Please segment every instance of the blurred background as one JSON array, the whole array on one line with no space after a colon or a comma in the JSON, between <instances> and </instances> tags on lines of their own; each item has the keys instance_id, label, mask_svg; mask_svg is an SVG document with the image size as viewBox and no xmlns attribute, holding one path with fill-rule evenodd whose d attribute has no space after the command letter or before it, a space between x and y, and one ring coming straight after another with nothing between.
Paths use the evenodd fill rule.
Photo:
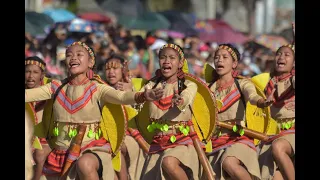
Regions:
<instances>
[{"instance_id":1,"label":"blurred background","mask_svg":"<svg viewBox=\"0 0 320 180\"><path fill-rule=\"evenodd\" d=\"M104 78L104 61L109 57L111 52L122 54L129 62L129 68L133 76L148 79L154 75L155 70L159 68L157 53L160 47L167 43L174 43L179 45L183 48L189 64L189 72L203 79L202 69L205 63L213 64L213 55L218 45L222 43L230 43L236 46L242 55L238 68L243 76L251 77L262 72L270 72L274 62L274 54L279 46L292 42L293 38L291 24L295 19L295 7L294 0L25 0L25 57L37 55L47 63L47 76L60 79L66 77L66 70L64 66L65 52L67 46L73 42L81 40L93 48L96 55L96 69L98 74Z\"/></svg>"}]
</instances>

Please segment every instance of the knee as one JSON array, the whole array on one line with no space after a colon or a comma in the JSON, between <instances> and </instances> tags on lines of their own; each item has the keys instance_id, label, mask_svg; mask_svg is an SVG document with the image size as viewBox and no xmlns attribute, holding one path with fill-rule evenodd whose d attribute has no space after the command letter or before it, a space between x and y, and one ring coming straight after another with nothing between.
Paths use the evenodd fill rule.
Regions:
<instances>
[{"instance_id":1,"label":"knee","mask_svg":"<svg viewBox=\"0 0 320 180\"><path fill-rule=\"evenodd\" d=\"M176 169L176 167L180 165L180 161L174 157L165 157L162 162L162 168L166 171L170 170L168 171L170 171L174 169Z\"/></svg>"},{"instance_id":2,"label":"knee","mask_svg":"<svg viewBox=\"0 0 320 180\"><path fill-rule=\"evenodd\" d=\"M284 140L280 140L282 139L278 140L272 143L272 155L277 158L279 158L285 154L287 148L288 148L286 144L287 142Z\"/></svg>"},{"instance_id":3,"label":"knee","mask_svg":"<svg viewBox=\"0 0 320 180\"><path fill-rule=\"evenodd\" d=\"M88 174L98 170L99 163L96 157L93 155L89 153L87 153L80 157L77 161L77 171L81 173L82 174Z\"/></svg>"},{"instance_id":4,"label":"knee","mask_svg":"<svg viewBox=\"0 0 320 180\"><path fill-rule=\"evenodd\" d=\"M237 168L236 167L240 166L240 161L235 157L226 157L224 160L222 165L223 169L227 171L228 172L233 171Z\"/></svg>"}]
</instances>

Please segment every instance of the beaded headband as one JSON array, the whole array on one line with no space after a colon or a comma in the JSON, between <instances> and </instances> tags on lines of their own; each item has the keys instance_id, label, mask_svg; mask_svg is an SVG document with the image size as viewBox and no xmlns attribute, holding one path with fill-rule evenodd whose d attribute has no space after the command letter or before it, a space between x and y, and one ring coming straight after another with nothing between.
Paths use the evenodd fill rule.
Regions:
<instances>
[{"instance_id":1,"label":"beaded headband","mask_svg":"<svg viewBox=\"0 0 320 180\"><path fill-rule=\"evenodd\" d=\"M218 48L218 50L222 49L226 50L231 54L232 58L236 61L238 61L238 59L236 54L233 49L228 46L224 45L220 45Z\"/></svg>"},{"instance_id":2,"label":"beaded headband","mask_svg":"<svg viewBox=\"0 0 320 180\"><path fill-rule=\"evenodd\" d=\"M84 43L80 41L76 41L78 42L74 42L66 48L68 49L72 46L77 45L79 45L85 48L88 52L92 59L94 65L95 63L95 57L94 53L89 46Z\"/></svg>"},{"instance_id":3,"label":"beaded headband","mask_svg":"<svg viewBox=\"0 0 320 180\"><path fill-rule=\"evenodd\" d=\"M35 65L39 67L44 71L45 69L45 65L42 63L38 61L34 60L25 60L25 65Z\"/></svg>"},{"instance_id":4,"label":"beaded headband","mask_svg":"<svg viewBox=\"0 0 320 180\"><path fill-rule=\"evenodd\" d=\"M181 60L182 60L186 59L184 58L184 54L180 47L174 44L167 44L163 46L160 48L160 51L163 50L163 49L168 47L173 49L177 51Z\"/></svg>"},{"instance_id":5,"label":"beaded headband","mask_svg":"<svg viewBox=\"0 0 320 180\"><path fill-rule=\"evenodd\" d=\"M295 54L295 45L291 44L287 44L282 46L277 50L279 51L282 47L286 47L290 48Z\"/></svg>"},{"instance_id":6,"label":"beaded headband","mask_svg":"<svg viewBox=\"0 0 320 180\"><path fill-rule=\"evenodd\" d=\"M113 61L106 63L106 69L108 69L115 68L115 69L119 68L123 68L123 65L121 63Z\"/></svg>"}]
</instances>

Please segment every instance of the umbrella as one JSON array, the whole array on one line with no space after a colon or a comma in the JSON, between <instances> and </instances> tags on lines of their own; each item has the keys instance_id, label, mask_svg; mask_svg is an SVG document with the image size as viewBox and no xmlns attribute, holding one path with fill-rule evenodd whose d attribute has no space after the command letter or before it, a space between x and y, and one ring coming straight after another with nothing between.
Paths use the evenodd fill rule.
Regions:
<instances>
[{"instance_id":1,"label":"umbrella","mask_svg":"<svg viewBox=\"0 0 320 180\"><path fill-rule=\"evenodd\" d=\"M70 22L68 29L70 32L74 32L89 33L93 32L95 28L96 24L92 23L93 22L88 21L78 18L74 19Z\"/></svg>"},{"instance_id":2,"label":"umbrella","mask_svg":"<svg viewBox=\"0 0 320 180\"><path fill-rule=\"evenodd\" d=\"M140 15L144 10L142 3L138 0L108 0L106 1L105 1L101 4L100 5L101 8L107 11L111 11L112 12L117 16L123 16L136 17Z\"/></svg>"},{"instance_id":3,"label":"umbrella","mask_svg":"<svg viewBox=\"0 0 320 180\"><path fill-rule=\"evenodd\" d=\"M48 9L44 11L44 14L46 14L51 17L54 21L55 22L63 22L70 21L75 18L77 17L71 12L67 10L63 9Z\"/></svg>"},{"instance_id":4,"label":"umbrella","mask_svg":"<svg viewBox=\"0 0 320 180\"><path fill-rule=\"evenodd\" d=\"M166 18L160 14L152 12L145 12L137 17L120 16L118 21L120 21L118 22L126 27L126 28L131 29L136 29L150 31L150 30L163 29L168 29L170 25L170 24Z\"/></svg>"},{"instance_id":5,"label":"umbrella","mask_svg":"<svg viewBox=\"0 0 320 180\"><path fill-rule=\"evenodd\" d=\"M110 18L105 15L101 14L102 13L89 12L88 13L84 13L79 15L78 16L82 19L95 22L105 23L109 23L111 20Z\"/></svg>"},{"instance_id":6,"label":"umbrella","mask_svg":"<svg viewBox=\"0 0 320 180\"><path fill-rule=\"evenodd\" d=\"M278 48L282 46L283 45L288 44L288 41L284 38L280 36L272 35L267 35L263 34L265 35L260 35L256 37L254 41L259 44L264 46L270 49L275 52L279 49Z\"/></svg>"},{"instance_id":7,"label":"umbrella","mask_svg":"<svg viewBox=\"0 0 320 180\"><path fill-rule=\"evenodd\" d=\"M42 32L37 29L36 30L36 26L35 28L26 18L25 21L25 32L27 32L34 36L40 33L44 33Z\"/></svg>"},{"instance_id":8,"label":"umbrella","mask_svg":"<svg viewBox=\"0 0 320 180\"><path fill-rule=\"evenodd\" d=\"M249 38L241 33L234 30L230 25L223 21L219 20L200 20L196 23L195 27L199 33L199 36L201 40L206 41L210 41L220 43L228 43L241 44L249 40Z\"/></svg>"},{"instance_id":9,"label":"umbrella","mask_svg":"<svg viewBox=\"0 0 320 180\"><path fill-rule=\"evenodd\" d=\"M54 22L52 18L51 18L47 15L42 13L32 12L25 12L25 17L26 25L25 25L30 31L30 26L32 26L37 29L36 32L36 33L40 33L44 34L45 33L44 29L49 26L53 24L54 24Z\"/></svg>"},{"instance_id":10,"label":"umbrella","mask_svg":"<svg viewBox=\"0 0 320 180\"><path fill-rule=\"evenodd\" d=\"M196 30L194 29L194 25L193 16L192 16L189 14L184 13L176 11L164 11L162 12L158 12L161 14L171 23L169 30L170 30L183 33L187 35L191 34L193 35L197 34Z\"/></svg>"}]
</instances>

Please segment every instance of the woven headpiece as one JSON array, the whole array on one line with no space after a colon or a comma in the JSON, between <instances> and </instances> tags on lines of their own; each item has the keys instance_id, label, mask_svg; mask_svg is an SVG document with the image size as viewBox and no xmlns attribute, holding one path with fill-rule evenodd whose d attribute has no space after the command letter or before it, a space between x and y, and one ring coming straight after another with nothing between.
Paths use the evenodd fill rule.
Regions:
<instances>
[{"instance_id":1,"label":"woven headpiece","mask_svg":"<svg viewBox=\"0 0 320 180\"><path fill-rule=\"evenodd\" d=\"M35 56L34 57L30 57L25 60L25 65L35 65L39 67L44 71L46 66L46 64L39 58Z\"/></svg>"},{"instance_id":2,"label":"woven headpiece","mask_svg":"<svg viewBox=\"0 0 320 180\"><path fill-rule=\"evenodd\" d=\"M228 46L224 45L220 45L218 48L218 50L222 49L227 50L235 61L239 61L238 60L237 56L233 49Z\"/></svg>"},{"instance_id":3,"label":"woven headpiece","mask_svg":"<svg viewBox=\"0 0 320 180\"><path fill-rule=\"evenodd\" d=\"M167 44L161 47L160 50L160 51L164 49L165 48L171 48L177 51L181 60L182 60L186 59L184 58L184 54L181 48L178 46L174 44L169 44L171 43Z\"/></svg>"},{"instance_id":4,"label":"woven headpiece","mask_svg":"<svg viewBox=\"0 0 320 180\"><path fill-rule=\"evenodd\" d=\"M67 47L67 51L71 46L78 45L79 45L85 48L88 52L91 58L92 58L93 64L95 64L95 57L94 53L90 47L84 43L80 41L76 41L78 42L73 42L72 44Z\"/></svg>"},{"instance_id":5,"label":"woven headpiece","mask_svg":"<svg viewBox=\"0 0 320 180\"><path fill-rule=\"evenodd\" d=\"M295 54L295 45L291 44L288 44L284 45L279 48L278 48L277 52L278 51L283 47L287 47L290 48Z\"/></svg>"}]
</instances>

